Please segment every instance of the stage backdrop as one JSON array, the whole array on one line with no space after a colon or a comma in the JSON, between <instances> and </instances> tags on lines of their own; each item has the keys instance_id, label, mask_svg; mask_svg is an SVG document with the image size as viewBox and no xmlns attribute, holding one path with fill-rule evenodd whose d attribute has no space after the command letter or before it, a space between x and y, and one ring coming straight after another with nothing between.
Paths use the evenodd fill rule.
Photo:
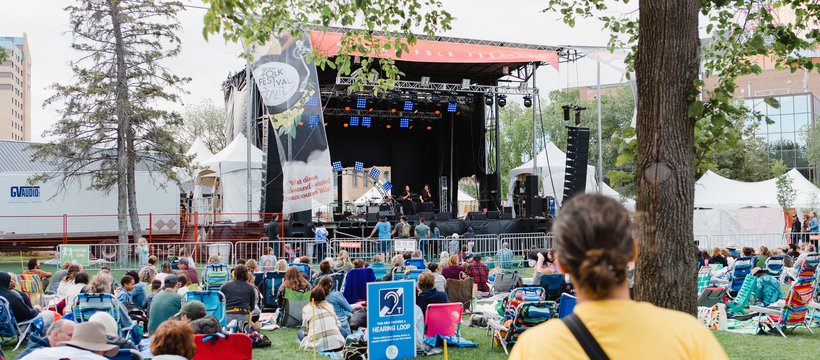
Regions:
<instances>
[{"instance_id":1,"label":"stage backdrop","mask_svg":"<svg viewBox=\"0 0 820 360\"><path fill-rule=\"evenodd\" d=\"M311 209L316 202L329 206L333 199L333 184L329 150L324 125L319 88L315 65L306 61L305 56L311 49L310 38L306 36L302 38L292 38L284 32L280 35L273 35L267 47L257 49L252 67L252 74L264 104L264 113L269 117L277 142L278 151L282 165L284 194L283 212L287 214Z\"/></svg>"}]
</instances>

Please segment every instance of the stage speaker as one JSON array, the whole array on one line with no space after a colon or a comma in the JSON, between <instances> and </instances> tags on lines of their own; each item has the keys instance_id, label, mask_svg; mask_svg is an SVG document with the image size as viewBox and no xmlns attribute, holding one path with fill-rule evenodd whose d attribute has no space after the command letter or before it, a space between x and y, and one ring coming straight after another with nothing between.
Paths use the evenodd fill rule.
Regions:
<instances>
[{"instance_id":1,"label":"stage speaker","mask_svg":"<svg viewBox=\"0 0 820 360\"><path fill-rule=\"evenodd\" d=\"M304 210L306 211L302 211L296 212L291 214L290 221L295 222L307 222L311 221L311 211L309 210Z\"/></svg>"},{"instance_id":2,"label":"stage speaker","mask_svg":"<svg viewBox=\"0 0 820 360\"><path fill-rule=\"evenodd\" d=\"M440 222L445 221L450 221L451 219L451 214L447 212L443 212L445 213L440 213L436 214L435 219L435 220Z\"/></svg>"},{"instance_id":3,"label":"stage speaker","mask_svg":"<svg viewBox=\"0 0 820 360\"><path fill-rule=\"evenodd\" d=\"M378 220L378 213L367 213L366 218L367 222L370 223L376 223Z\"/></svg>"},{"instance_id":4,"label":"stage speaker","mask_svg":"<svg viewBox=\"0 0 820 360\"><path fill-rule=\"evenodd\" d=\"M537 217L544 216L544 199L540 197L533 197L531 201L527 204L527 210L529 217Z\"/></svg>"},{"instance_id":5,"label":"stage speaker","mask_svg":"<svg viewBox=\"0 0 820 360\"><path fill-rule=\"evenodd\" d=\"M419 216L422 217L428 222L432 220L434 220L434 214L431 210L430 212L421 212L420 211Z\"/></svg>"},{"instance_id":6,"label":"stage speaker","mask_svg":"<svg viewBox=\"0 0 820 360\"><path fill-rule=\"evenodd\" d=\"M504 207L503 209L503 213L508 214L512 214L513 208L508 206L509 207Z\"/></svg>"},{"instance_id":7,"label":"stage speaker","mask_svg":"<svg viewBox=\"0 0 820 360\"><path fill-rule=\"evenodd\" d=\"M482 212L469 212L467 216L467 220L487 220L487 216Z\"/></svg>"},{"instance_id":8,"label":"stage speaker","mask_svg":"<svg viewBox=\"0 0 820 360\"><path fill-rule=\"evenodd\" d=\"M587 173L587 165L589 149L589 139L590 133L588 128L584 127L567 126L568 131L566 165L566 173L565 177L563 201L566 201L576 194L585 192Z\"/></svg>"},{"instance_id":9,"label":"stage speaker","mask_svg":"<svg viewBox=\"0 0 820 360\"><path fill-rule=\"evenodd\" d=\"M513 220L512 213L503 213L501 214L500 215L500 220Z\"/></svg>"},{"instance_id":10,"label":"stage speaker","mask_svg":"<svg viewBox=\"0 0 820 360\"><path fill-rule=\"evenodd\" d=\"M367 211L368 213L372 213L376 214L380 210L380 206L368 206L368 210Z\"/></svg>"},{"instance_id":11,"label":"stage speaker","mask_svg":"<svg viewBox=\"0 0 820 360\"><path fill-rule=\"evenodd\" d=\"M378 213L379 218L384 217L391 219L395 217L395 214L393 210L380 210Z\"/></svg>"},{"instance_id":12,"label":"stage speaker","mask_svg":"<svg viewBox=\"0 0 820 360\"><path fill-rule=\"evenodd\" d=\"M500 218L500 212L498 211L488 211L486 214L486 218L488 219L497 220Z\"/></svg>"}]
</instances>

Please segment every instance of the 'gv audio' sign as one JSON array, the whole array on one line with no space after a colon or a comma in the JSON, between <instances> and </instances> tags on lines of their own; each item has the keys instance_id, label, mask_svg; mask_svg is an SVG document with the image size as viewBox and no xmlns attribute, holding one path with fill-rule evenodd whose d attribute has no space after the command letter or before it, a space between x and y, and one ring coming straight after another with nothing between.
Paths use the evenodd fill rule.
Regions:
<instances>
[{"instance_id":1,"label":"'gv audio' sign","mask_svg":"<svg viewBox=\"0 0 820 360\"><path fill-rule=\"evenodd\" d=\"M9 191L11 203L36 202L40 202L41 197L40 190L40 186L11 186Z\"/></svg>"}]
</instances>

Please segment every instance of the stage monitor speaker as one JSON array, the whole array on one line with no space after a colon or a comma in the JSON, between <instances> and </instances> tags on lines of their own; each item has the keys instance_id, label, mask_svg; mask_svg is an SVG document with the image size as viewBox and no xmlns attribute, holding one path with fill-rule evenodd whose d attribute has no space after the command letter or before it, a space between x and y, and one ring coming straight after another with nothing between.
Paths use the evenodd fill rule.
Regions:
<instances>
[{"instance_id":1,"label":"stage monitor speaker","mask_svg":"<svg viewBox=\"0 0 820 360\"><path fill-rule=\"evenodd\" d=\"M366 218L367 222L370 223L374 223L378 221L378 213L367 213Z\"/></svg>"},{"instance_id":2,"label":"stage monitor speaker","mask_svg":"<svg viewBox=\"0 0 820 360\"><path fill-rule=\"evenodd\" d=\"M486 214L486 218L489 219L494 220L498 220L500 217L500 212L498 211L488 211Z\"/></svg>"},{"instance_id":3,"label":"stage monitor speaker","mask_svg":"<svg viewBox=\"0 0 820 360\"><path fill-rule=\"evenodd\" d=\"M529 217L537 217L544 216L544 208L543 210L544 199L540 197L533 197L531 201L528 203L527 210Z\"/></svg>"},{"instance_id":4,"label":"stage monitor speaker","mask_svg":"<svg viewBox=\"0 0 820 360\"><path fill-rule=\"evenodd\" d=\"M500 215L500 220L513 220L512 213L503 213L501 214Z\"/></svg>"},{"instance_id":5,"label":"stage monitor speaker","mask_svg":"<svg viewBox=\"0 0 820 360\"><path fill-rule=\"evenodd\" d=\"M585 192L585 188L587 175L587 167L589 148L589 141L590 133L588 128L584 127L567 126L568 132L566 162L566 173L565 177L563 201L566 201L576 194ZM543 208L542 204L539 208Z\"/></svg>"},{"instance_id":6,"label":"stage monitor speaker","mask_svg":"<svg viewBox=\"0 0 820 360\"><path fill-rule=\"evenodd\" d=\"M503 208L503 213L506 214L512 214L513 208L513 207L508 206Z\"/></svg>"},{"instance_id":7,"label":"stage monitor speaker","mask_svg":"<svg viewBox=\"0 0 820 360\"><path fill-rule=\"evenodd\" d=\"M428 221L434 220L434 213L430 211L431 212L421 212L420 211L419 216L424 218L424 220L430 222Z\"/></svg>"},{"instance_id":8,"label":"stage monitor speaker","mask_svg":"<svg viewBox=\"0 0 820 360\"><path fill-rule=\"evenodd\" d=\"M304 210L306 211L302 211L296 212L291 214L290 221L293 222L307 222L311 221L311 211L309 210Z\"/></svg>"},{"instance_id":9,"label":"stage monitor speaker","mask_svg":"<svg viewBox=\"0 0 820 360\"><path fill-rule=\"evenodd\" d=\"M395 217L395 215L394 211L390 210L380 210L378 213L379 218L384 217L390 219Z\"/></svg>"},{"instance_id":10,"label":"stage monitor speaker","mask_svg":"<svg viewBox=\"0 0 820 360\"><path fill-rule=\"evenodd\" d=\"M436 214L435 219L435 220L440 222L445 221L450 221L451 219L451 214L447 212L443 212L445 213L440 213Z\"/></svg>"},{"instance_id":11,"label":"stage monitor speaker","mask_svg":"<svg viewBox=\"0 0 820 360\"><path fill-rule=\"evenodd\" d=\"M469 212L467 216L467 220L487 220L487 216L482 212Z\"/></svg>"}]
</instances>

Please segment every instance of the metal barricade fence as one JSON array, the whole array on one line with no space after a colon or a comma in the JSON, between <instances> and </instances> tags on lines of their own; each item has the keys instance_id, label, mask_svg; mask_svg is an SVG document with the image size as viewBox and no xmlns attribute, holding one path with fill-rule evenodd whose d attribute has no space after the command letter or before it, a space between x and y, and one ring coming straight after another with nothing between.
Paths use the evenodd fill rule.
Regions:
<instances>
[{"instance_id":1,"label":"metal barricade fence","mask_svg":"<svg viewBox=\"0 0 820 360\"><path fill-rule=\"evenodd\" d=\"M238 241L234 243L233 257L230 262L235 265L238 260L244 260L253 259L259 261L262 255L267 254L267 249L271 248L277 259L284 259L290 263L302 256L308 256L312 264L317 264L321 261L315 252L314 239L308 238L281 238L283 239L268 240ZM325 254L325 257L330 256L330 254Z\"/></svg>"},{"instance_id":2,"label":"metal barricade fence","mask_svg":"<svg viewBox=\"0 0 820 360\"><path fill-rule=\"evenodd\" d=\"M526 262L529 252L536 249L548 249L553 247L553 238L552 234L538 233L514 233L512 234L501 234L499 237L499 241L503 247L503 243L507 243L512 251L513 251L514 257L521 257Z\"/></svg>"},{"instance_id":3,"label":"metal barricade fence","mask_svg":"<svg viewBox=\"0 0 820 360\"><path fill-rule=\"evenodd\" d=\"M367 262L372 262L372 258L376 255L381 253L380 242L378 239L359 238L332 238L328 246L328 251L332 253L334 256L343 250L347 252L351 261L355 259L361 259ZM383 259L385 264L390 264L390 259ZM395 254L395 245L392 246Z\"/></svg>"},{"instance_id":4,"label":"metal barricade fence","mask_svg":"<svg viewBox=\"0 0 820 360\"><path fill-rule=\"evenodd\" d=\"M770 248L782 246L786 244L783 234L773 233L769 234L746 234L710 235L710 243L712 247L726 248L729 245L733 245L739 247L752 247L756 249L759 247L764 245Z\"/></svg>"},{"instance_id":5,"label":"metal barricade fence","mask_svg":"<svg viewBox=\"0 0 820 360\"><path fill-rule=\"evenodd\" d=\"M228 242L174 242L160 243L154 242L149 244L149 255L158 257L158 269L164 262L184 256L192 258L197 268L203 268L208 262L209 255L218 255L223 263L232 260L233 245ZM84 269L93 270L99 270L105 266L113 270L139 270L140 266L135 244L101 243L103 244L73 244L69 245L61 244L57 246L57 258L61 257L61 247L69 246L76 250L78 246L88 246L88 266L84 265Z\"/></svg>"},{"instance_id":6,"label":"metal barricade fence","mask_svg":"<svg viewBox=\"0 0 820 360\"><path fill-rule=\"evenodd\" d=\"M810 241L816 248L820 240L820 233L805 233L801 232L799 233L788 233L783 235L783 239L784 244L792 243L797 245L801 245L805 242Z\"/></svg>"}]
</instances>

